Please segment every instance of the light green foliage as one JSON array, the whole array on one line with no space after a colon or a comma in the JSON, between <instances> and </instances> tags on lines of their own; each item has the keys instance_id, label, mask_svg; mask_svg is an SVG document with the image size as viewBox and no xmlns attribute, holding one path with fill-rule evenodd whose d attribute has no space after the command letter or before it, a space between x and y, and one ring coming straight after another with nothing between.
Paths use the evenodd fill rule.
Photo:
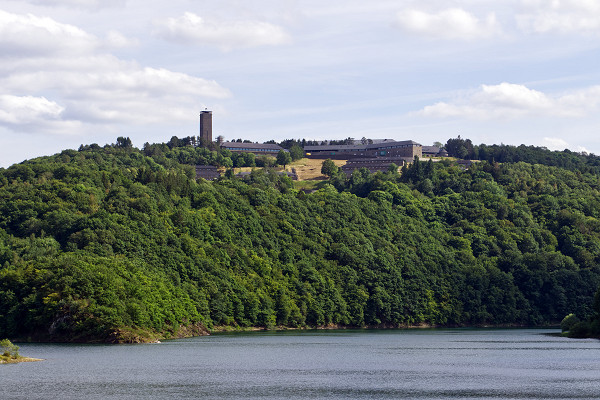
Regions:
<instances>
[{"instance_id":1,"label":"light green foliage","mask_svg":"<svg viewBox=\"0 0 600 400\"><path fill-rule=\"evenodd\" d=\"M295 144L290 148L290 153L292 161L295 161L303 158L304 156L304 150L299 145Z\"/></svg>"},{"instance_id":2,"label":"light green foliage","mask_svg":"<svg viewBox=\"0 0 600 400\"><path fill-rule=\"evenodd\" d=\"M321 173L329 177L331 177L337 173L339 169L331 159L325 159L322 164Z\"/></svg>"},{"instance_id":3,"label":"light green foliage","mask_svg":"<svg viewBox=\"0 0 600 400\"><path fill-rule=\"evenodd\" d=\"M4 339L0 341L0 353L3 357L18 358L19 356L18 349L19 351L19 346L14 345L11 341L7 339Z\"/></svg>"},{"instance_id":4,"label":"light green foliage","mask_svg":"<svg viewBox=\"0 0 600 400\"><path fill-rule=\"evenodd\" d=\"M580 320L576 315L571 313L566 316L565 317L561 322L560 324L562 332L564 332L568 331L576 324L580 322Z\"/></svg>"},{"instance_id":5,"label":"light green foliage","mask_svg":"<svg viewBox=\"0 0 600 400\"><path fill-rule=\"evenodd\" d=\"M278 165L283 165L284 167L292 162L292 158L289 152L288 152L284 150L279 150L276 159Z\"/></svg>"}]
</instances>

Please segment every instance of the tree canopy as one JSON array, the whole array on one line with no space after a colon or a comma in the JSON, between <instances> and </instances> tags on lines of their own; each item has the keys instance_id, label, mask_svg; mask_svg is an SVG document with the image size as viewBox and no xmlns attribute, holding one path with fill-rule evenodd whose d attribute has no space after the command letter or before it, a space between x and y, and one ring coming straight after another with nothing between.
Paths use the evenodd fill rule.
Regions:
<instances>
[{"instance_id":1,"label":"tree canopy","mask_svg":"<svg viewBox=\"0 0 600 400\"><path fill-rule=\"evenodd\" d=\"M600 180L592 157L566 167L538 163L481 161L465 169L450 162L415 161L401 170L372 173L363 168L348 176L335 174L310 195L295 189L292 180L268 170L256 169L243 180L232 176L212 182L195 179L194 164L206 164L232 167L234 163L260 163L254 158L204 146L183 146L147 143L143 149L90 145L0 169L0 337L80 341L134 341L144 337L175 337L225 325L239 327L372 326L513 324L536 325L559 322L570 312L587 321L599 312L593 298L600 284Z\"/></svg>"}]
</instances>

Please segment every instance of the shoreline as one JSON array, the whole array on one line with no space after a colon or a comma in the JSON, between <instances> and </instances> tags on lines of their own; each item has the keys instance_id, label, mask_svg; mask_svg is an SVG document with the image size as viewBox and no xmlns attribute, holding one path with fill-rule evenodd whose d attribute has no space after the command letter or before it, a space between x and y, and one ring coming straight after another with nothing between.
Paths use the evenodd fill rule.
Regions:
<instances>
[{"instance_id":1,"label":"shoreline","mask_svg":"<svg viewBox=\"0 0 600 400\"><path fill-rule=\"evenodd\" d=\"M557 324L538 326L515 324L490 325L486 324L464 325L435 325L422 323L410 325L380 325L352 326L336 324L332 324L317 326L292 327L282 326L275 326L271 328L252 326L247 327L220 325L208 328L200 324L195 324L191 326L181 326L178 330L169 332L157 332L145 331L137 329L131 330L121 328L115 329L106 339L82 338L69 338L65 337L57 338L45 338L38 337L33 340L29 338L20 338L15 342L24 343L81 343L96 344L100 343L109 344L146 344L159 343L163 340L177 339L206 336L214 334L242 332L269 332L323 330L351 330L355 329L374 330L402 330L472 328L488 329L549 328L555 328L560 329ZM36 358L30 361L38 361Z\"/></svg>"},{"instance_id":2,"label":"shoreline","mask_svg":"<svg viewBox=\"0 0 600 400\"><path fill-rule=\"evenodd\" d=\"M0 360L0 364L14 364L26 362L33 362L44 361L44 359L33 358L29 357L18 357L17 359L3 360L5 359Z\"/></svg>"}]
</instances>

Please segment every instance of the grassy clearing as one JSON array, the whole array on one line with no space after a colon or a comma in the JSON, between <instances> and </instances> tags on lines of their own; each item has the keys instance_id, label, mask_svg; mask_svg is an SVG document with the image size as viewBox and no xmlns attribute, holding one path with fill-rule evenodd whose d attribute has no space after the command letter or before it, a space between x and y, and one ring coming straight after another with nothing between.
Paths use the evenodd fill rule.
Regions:
<instances>
[{"instance_id":1,"label":"grassy clearing","mask_svg":"<svg viewBox=\"0 0 600 400\"><path fill-rule=\"evenodd\" d=\"M320 159L313 159L303 158L292 163L291 167L295 168L298 176L298 181L320 181L325 180L328 178L321 173L321 167L324 160ZM346 160L333 160L335 164L339 167L343 166L346 162Z\"/></svg>"},{"instance_id":2,"label":"grassy clearing","mask_svg":"<svg viewBox=\"0 0 600 400\"><path fill-rule=\"evenodd\" d=\"M327 180L327 177L321 173L322 164L324 160L320 159L312 159L304 158L293 162L285 167L285 170L291 172L293 167L295 169L299 180L294 182L294 187L298 189L315 189L323 181ZM241 168L234 168L234 173L237 174L241 172L249 172L259 167L243 167ZM339 167L343 166L346 162L346 160L333 160L335 164ZM284 168L280 166L273 168L277 171L282 171Z\"/></svg>"}]
</instances>

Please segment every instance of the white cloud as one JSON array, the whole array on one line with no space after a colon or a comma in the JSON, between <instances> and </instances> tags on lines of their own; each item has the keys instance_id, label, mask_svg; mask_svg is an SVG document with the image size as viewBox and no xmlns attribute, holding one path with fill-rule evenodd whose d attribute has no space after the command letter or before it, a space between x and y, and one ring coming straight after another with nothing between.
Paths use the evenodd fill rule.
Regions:
<instances>
[{"instance_id":1,"label":"white cloud","mask_svg":"<svg viewBox=\"0 0 600 400\"><path fill-rule=\"evenodd\" d=\"M27 1L32 4L50 7L60 6L65 7L95 9L117 6L124 6L127 0L26 0ZM20 1L25 1L23 0L19 0Z\"/></svg>"},{"instance_id":2,"label":"white cloud","mask_svg":"<svg viewBox=\"0 0 600 400\"><path fill-rule=\"evenodd\" d=\"M401 11L396 15L395 26L407 32L434 38L445 39L454 39L475 40L484 37L489 37L500 33L500 28L494 13L488 14L484 19L480 19L474 15L460 8L450 8L434 14L414 9L409 9Z\"/></svg>"},{"instance_id":3,"label":"white cloud","mask_svg":"<svg viewBox=\"0 0 600 400\"><path fill-rule=\"evenodd\" d=\"M226 50L241 47L252 47L266 45L280 45L290 42L290 37L282 27L265 22L252 20L242 21L221 21L213 20L209 21L193 13L185 12L182 16L155 22L156 34L164 39L175 42L190 43L198 45L214 45Z\"/></svg>"},{"instance_id":4,"label":"white cloud","mask_svg":"<svg viewBox=\"0 0 600 400\"><path fill-rule=\"evenodd\" d=\"M581 153L585 153L589 154L591 152L583 146L572 146L565 140L561 138L553 137L544 137L540 145L549 149L549 150L560 151L567 149L570 149L576 152Z\"/></svg>"},{"instance_id":5,"label":"white cloud","mask_svg":"<svg viewBox=\"0 0 600 400\"><path fill-rule=\"evenodd\" d=\"M41 129L55 133L66 133L80 125L77 121L71 121L63 118L63 113L65 108L53 101L48 100L44 97L0 95L0 125L22 129L25 128L30 130Z\"/></svg>"},{"instance_id":6,"label":"white cloud","mask_svg":"<svg viewBox=\"0 0 600 400\"><path fill-rule=\"evenodd\" d=\"M522 0L525 13L517 15L517 21L521 29L529 32L542 33L554 32L565 33L575 33L600 34L600 2L596 0L554 0L550 1L534 0Z\"/></svg>"},{"instance_id":7,"label":"white cloud","mask_svg":"<svg viewBox=\"0 0 600 400\"><path fill-rule=\"evenodd\" d=\"M64 110L60 105L43 97L0 95L0 121L11 124L30 123L42 117L43 118L57 119Z\"/></svg>"},{"instance_id":8,"label":"white cloud","mask_svg":"<svg viewBox=\"0 0 600 400\"><path fill-rule=\"evenodd\" d=\"M100 43L95 37L72 25L58 23L51 18L43 17L38 17L32 14L24 15L13 14L0 10L0 57L5 57L10 55L19 56L34 56L63 55L71 53L91 53Z\"/></svg>"},{"instance_id":9,"label":"white cloud","mask_svg":"<svg viewBox=\"0 0 600 400\"><path fill-rule=\"evenodd\" d=\"M563 150L569 148L569 146L568 142L563 139L559 138L548 137L544 137L542 141L541 145L551 150Z\"/></svg>"},{"instance_id":10,"label":"white cloud","mask_svg":"<svg viewBox=\"0 0 600 400\"><path fill-rule=\"evenodd\" d=\"M116 31L112 30L107 33L106 39L102 40L73 25L60 23L48 17L39 17L31 14L23 15L13 14L0 10L0 57L9 55L18 57L49 56L64 56L88 54L92 54L103 48L109 49L133 46L137 44L137 40L128 38Z\"/></svg>"},{"instance_id":11,"label":"white cloud","mask_svg":"<svg viewBox=\"0 0 600 400\"><path fill-rule=\"evenodd\" d=\"M136 46L139 44L139 41L136 39L129 38L117 31L112 30L108 32L105 40L105 44L110 48L122 48Z\"/></svg>"},{"instance_id":12,"label":"white cloud","mask_svg":"<svg viewBox=\"0 0 600 400\"><path fill-rule=\"evenodd\" d=\"M107 46L128 45L132 42L118 33L109 32L107 41L102 41L80 29L71 25L62 24L49 18L11 14L0 11L0 85L5 93L1 100L0 124L13 130L32 131L44 127L53 132L61 132L69 128L80 127L87 122L109 125L119 123L142 124L188 120L190 115L209 99L224 99L232 94L214 81L160 68L144 67L133 61L124 61L103 51Z\"/></svg>"},{"instance_id":13,"label":"white cloud","mask_svg":"<svg viewBox=\"0 0 600 400\"><path fill-rule=\"evenodd\" d=\"M425 116L436 117L460 117L478 119L514 118L537 116L560 117L580 117L598 111L600 104L600 86L594 86L564 94L552 96L536 90L530 89L522 85L506 83L502 83L498 85L482 85L477 91L471 92L451 102L440 102L424 108L420 113Z\"/></svg>"}]
</instances>

